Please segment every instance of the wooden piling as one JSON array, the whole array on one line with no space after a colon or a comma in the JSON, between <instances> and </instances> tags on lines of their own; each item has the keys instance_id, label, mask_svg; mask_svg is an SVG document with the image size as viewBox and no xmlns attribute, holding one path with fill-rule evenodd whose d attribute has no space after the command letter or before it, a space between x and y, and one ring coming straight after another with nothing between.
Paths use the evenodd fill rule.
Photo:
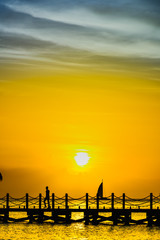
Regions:
<instances>
[{"instance_id":1,"label":"wooden piling","mask_svg":"<svg viewBox=\"0 0 160 240\"><path fill-rule=\"evenodd\" d=\"M147 213L148 226L152 226L153 220L152 216L153 202L153 195L154 194L150 193L150 209Z\"/></svg>"},{"instance_id":2,"label":"wooden piling","mask_svg":"<svg viewBox=\"0 0 160 240\"><path fill-rule=\"evenodd\" d=\"M123 209L125 209L125 193L123 193Z\"/></svg>"},{"instance_id":3,"label":"wooden piling","mask_svg":"<svg viewBox=\"0 0 160 240\"><path fill-rule=\"evenodd\" d=\"M66 215L66 223L70 223L71 214L70 213L68 209L69 209L68 202L68 195L66 192L65 197L65 201Z\"/></svg>"},{"instance_id":4,"label":"wooden piling","mask_svg":"<svg viewBox=\"0 0 160 240\"><path fill-rule=\"evenodd\" d=\"M152 211L150 209L147 213L147 216L148 226L152 226L153 221L152 216Z\"/></svg>"},{"instance_id":5,"label":"wooden piling","mask_svg":"<svg viewBox=\"0 0 160 240\"><path fill-rule=\"evenodd\" d=\"M65 210L67 211L66 214L66 222L68 225L71 221L70 222L71 218L71 211L70 213L69 209Z\"/></svg>"},{"instance_id":6,"label":"wooden piling","mask_svg":"<svg viewBox=\"0 0 160 240\"><path fill-rule=\"evenodd\" d=\"M88 193L86 193L86 210L88 210Z\"/></svg>"},{"instance_id":7,"label":"wooden piling","mask_svg":"<svg viewBox=\"0 0 160 240\"><path fill-rule=\"evenodd\" d=\"M55 206L55 196L53 192L52 194L52 210L54 210Z\"/></svg>"},{"instance_id":8,"label":"wooden piling","mask_svg":"<svg viewBox=\"0 0 160 240\"><path fill-rule=\"evenodd\" d=\"M153 207L153 195L154 194L150 193L150 207L151 211Z\"/></svg>"},{"instance_id":9,"label":"wooden piling","mask_svg":"<svg viewBox=\"0 0 160 240\"><path fill-rule=\"evenodd\" d=\"M97 193L97 211L99 208L99 197Z\"/></svg>"},{"instance_id":10,"label":"wooden piling","mask_svg":"<svg viewBox=\"0 0 160 240\"><path fill-rule=\"evenodd\" d=\"M55 215L54 211L55 205L55 195L56 194L52 193L52 217L54 220L55 222Z\"/></svg>"},{"instance_id":11,"label":"wooden piling","mask_svg":"<svg viewBox=\"0 0 160 240\"><path fill-rule=\"evenodd\" d=\"M88 194L87 192L86 195L86 209L84 213L85 224L88 225L89 223L89 212L88 211L89 207Z\"/></svg>"},{"instance_id":12,"label":"wooden piling","mask_svg":"<svg viewBox=\"0 0 160 240\"><path fill-rule=\"evenodd\" d=\"M93 219L92 222L93 225L97 225L98 223L97 219L98 217L98 211L96 211L92 216Z\"/></svg>"},{"instance_id":13,"label":"wooden piling","mask_svg":"<svg viewBox=\"0 0 160 240\"><path fill-rule=\"evenodd\" d=\"M65 208L68 209L68 194L66 192L65 197Z\"/></svg>"},{"instance_id":14,"label":"wooden piling","mask_svg":"<svg viewBox=\"0 0 160 240\"><path fill-rule=\"evenodd\" d=\"M43 210L39 210L38 215L38 221L39 223L43 223L44 217L44 215Z\"/></svg>"},{"instance_id":15,"label":"wooden piling","mask_svg":"<svg viewBox=\"0 0 160 240\"><path fill-rule=\"evenodd\" d=\"M3 222L6 223L8 223L9 215L9 210L6 210L4 214Z\"/></svg>"},{"instance_id":16,"label":"wooden piling","mask_svg":"<svg viewBox=\"0 0 160 240\"><path fill-rule=\"evenodd\" d=\"M6 208L9 209L9 193L7 193L6 198Z\"/></svg>"},{"instance_id":17,"label":"wooden piling","mask_svg":"<svg viewBox=\"0 0 160 240\"><path fill-rule=\"evenodd\" d=\"M93 215L92 213L92 219L93 217L92 224L97 225L98 222L97 221L98 216L99 204L99 196L97 193L96 200L96 206L97 204L96 208L97 207L95 212L94 213Z\"/></svg>"},{"instance_id":18,"label":"wooden piling","mask_svg":"<svg viewBox=\"0 0 160 240\"><path fill-rule=\"evenodd\" d=\"M26 193L26 209L28 210L29 203L28 205L29 202L28 201L28 193Z\"/></svg>"},{"instance_id":19,"label":"wooden piling","mask_svg":"<svg viewBox=\"0 0 160 240\"><path fill-rule=\"evenodd\" d=\"M129 226L131 218L131 213L127 212L125 214L125 225Z\"/></svg>"},{"instance_id":20,"label":"wooden piling","mask_svg":"<svg viewBox=\"0 0 160 240\"><path fill-rule=\"evenodd\" d=\"M111 202L111 208L114 209L114 193L112 193L111 197L112 195Z\"/></svg>"},{"instance_id":21,"label":"wooden piling","mask_svg":"<svg viewBox=\"0 0 160 240\"><path fill-rule=\"evenodd\" d=\"M54 223L58 223L58 214L57 213L52 211L52 217L54 221Z\"/></svg>"},{"instance_id":22,"label":"wooden piling","mask_svg":"<svg viewBox=\"0 0 160 240\"><path fill-rule=\"evenodd\" d=\"M160 212L159 208L157 208L156 219L156 225L159 226L160 226Z\"/></svg>"},{"instance_id":23,"label":"wooden piling","mask_svg":"<svg viewBox=\"0 0 160 240\"><path fill-rule=\"evenodd\" d=\"M117 225L118 217L117 219L117 214L115 210L114 211L113 209L112 214L113 225Z\"/></svg>"},{"instance_id":24,"label":"wooden piling","mask_svg":"<svg viewBox=\"0 0 160 240\"><path fill-rule=\"evenodd\" d=\"M41 209L42 198L42 194L40 192L39 197L39 209Z\"/></svg>"},{"instance_id":25,"label":"wooden piling","mask_svg":"<svg viewBox=\"0 0 160 240\"><path fill-rule=\"evenodd\" d=\"M33 213L31 213L28 215L29 221L29 223L33 223L34 218L33 217Z\"/></svg>"}]
</instances>

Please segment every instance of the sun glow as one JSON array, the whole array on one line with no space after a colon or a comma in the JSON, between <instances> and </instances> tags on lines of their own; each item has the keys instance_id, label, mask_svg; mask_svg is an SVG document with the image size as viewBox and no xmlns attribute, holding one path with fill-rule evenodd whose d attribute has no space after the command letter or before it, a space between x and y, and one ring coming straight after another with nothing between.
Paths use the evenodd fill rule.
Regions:
<instances>
[{"instance_id":1,"label":"sun glow","mask_svg":"<svg viewBox=\"0 0 160 240\"><path fill-rule=\"evenodd\" d=\"M82 166L86 165L88 162L90 158L88 155L88 153L84 152L78 152L74 158L76 161L77 165Z\"/></svg>"}]
</instances>

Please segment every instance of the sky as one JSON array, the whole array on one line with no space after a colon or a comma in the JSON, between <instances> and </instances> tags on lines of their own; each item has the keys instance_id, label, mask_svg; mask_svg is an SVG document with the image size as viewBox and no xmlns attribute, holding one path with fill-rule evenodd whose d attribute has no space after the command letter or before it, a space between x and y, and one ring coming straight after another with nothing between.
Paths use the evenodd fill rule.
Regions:
<instances>
[{"instance_id":1,"label":"sky","mask_svg":"<svg viewBox=\"0 0 160 240\"><path fill-rule=\"evenodd\" d=\"M124 192L131 196L144 196L150 193L159 194L159 188L160 178L159 174L160 164L159 144L160 129L159 125L160 111L160 6L159 0L73 0L38 0L0 0L0 170L3 175L3 180L0 184L0 196L8 192L14 196L21 196L27 192L35 196L40 192L44 194L46 185L57 195L63 195L67 192L72 196L84 195L87 191L94 196L103 178L104 184L104 192L106 196L113 192L120 195ZM85 166L78 166L75 160L75 155L80 152L88 154L89 160Z\"/></svg>"}]
</instances>

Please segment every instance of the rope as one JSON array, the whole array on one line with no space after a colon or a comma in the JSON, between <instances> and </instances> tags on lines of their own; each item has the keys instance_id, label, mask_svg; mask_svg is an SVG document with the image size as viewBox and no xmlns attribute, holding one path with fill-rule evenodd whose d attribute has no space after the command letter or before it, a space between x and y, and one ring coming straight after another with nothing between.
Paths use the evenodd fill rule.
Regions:
<instances>
[{"instance_id":1,"label":"rope","mask_svg":"<svg viewBox=\"0 0 160 240\"><path fill-rule=\"evenodd\" d=\"M145 197L140 199L141 198L131 198L127 196L125 196L125 205L129 207L143 207L149 208L150 206L150 195L149 195ZM86 206L86 195L83 196L78 198L74 198L70 196L68 196L68 206L71 207L79 207ZM18 207L25 206L26 204L26 196L20 197L21 198L17 198L10 196L9 197L9 207L13 208L14 207ZM33 207L31 206L38 207L39 205L39 196L36 197L28 196L28 203L29 207ZM54 201L55 206L61 206L65 207L66 202L66 198L65 196L61 197L55 196ZM104 199L99 199L99 206L111 206L112 200L111 195L110 195ZM97 203L97 197L88 195L88 205L94 207ZM114 205L121 205L122 207L123 201L123 197L121 196L114 196ZM153 206L154 207L158 205L160 205L160 194L157 196L153 196L152 202ZM7 197L5 196L0 198L0 206L1 206L7 205L6 204ZM45 196L41 196L41 200L42 204L45 198L43 197ZM52 200L50 197L49 203L52 204Z\"/></svg>"},{"instance_id":2,"label":"rope","mask_svg":"<svg viewBox=\"0 0 160 240\"><path fill-rule=\"evenodd\" d=\"M17 200L20 201L18 200L22 200L26 199L26 196L24 196L20 198L14 198L11 196L9 196L9 199Z\"/></svg>"},{"instance_id":3,"label":"rope","mask_svg":"<svg viewBox=\"0 0 160 240\"><path fill-rule=\"evenodd\" d=\"M69 196L68 195L68 199L75 200L79 200L84 199L85 200L86 199L86 195L83 196L78 198L73 198Z\"/></svg>"}]
</instances>

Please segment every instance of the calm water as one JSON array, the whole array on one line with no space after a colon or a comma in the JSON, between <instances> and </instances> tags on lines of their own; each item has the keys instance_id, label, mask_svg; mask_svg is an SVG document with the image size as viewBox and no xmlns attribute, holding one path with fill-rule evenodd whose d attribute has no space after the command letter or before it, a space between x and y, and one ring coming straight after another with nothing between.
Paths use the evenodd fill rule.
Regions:
<instances>
[{"instance_id":1,"label":"calm water","mask_svg":"<svg viewBox=\"0 0 160 240\"><path fill-rule=\"evenodd\" d=\"M63 225L54 225L46 223L41 225L35 224L24 224L26 223L21 224L10 224L6 225L2 224L0 226L0 240L9 240L32 239L36 240L37 239L43 239L50 240L55 239L59 240L64 239L78 239L82 240L91 239L100 239L117 240L121 239L128 240L158 240L160 239L160 228L156 227L149 228L145 226L103 226L105 225L91 226L93 225L86 226L82 223L75 223L67 226Z\"/></svg>"},{"instance_id":2,"label":"calm water","mask_svg":"<svg viewBox=\"0 0 160 240\"><path fill-rule=\"evenodd\" d=\"M99 224L98 226L89 225L87 226L83 223L73 223L69 225L55 225L51 223L36 224L36 223L31 224L27 223L20 223L0 224L0 240L9 240L32 239L34 240L39 239L39 240L43 239L50 240L54 239L58 240L65 239L78 239L82 240L93 239L98 239L117 240L121 239L128 240L160 240L160 227L147 227L146 225L142 225L136 226L137 225L125 226L112 226Z\"/></svg>"}]
</instances>

